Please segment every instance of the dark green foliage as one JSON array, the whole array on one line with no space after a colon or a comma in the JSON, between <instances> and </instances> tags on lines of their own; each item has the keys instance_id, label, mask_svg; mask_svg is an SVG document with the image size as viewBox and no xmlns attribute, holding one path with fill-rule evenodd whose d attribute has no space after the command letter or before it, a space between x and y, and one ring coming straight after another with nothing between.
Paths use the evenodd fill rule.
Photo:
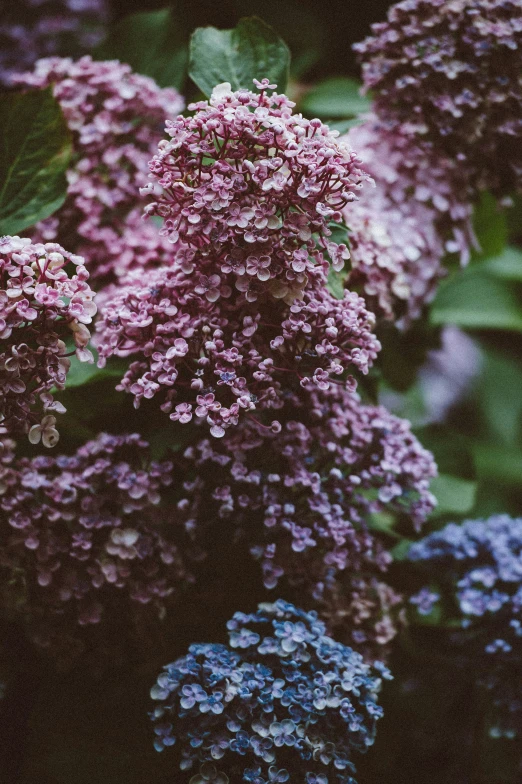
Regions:
<instances>
[{"instance_id":1,"label":"dark green foliage","mask_svg":"<svg viewBox=\"0 0 522 784\"><path fill-rule=\"evenodd\" d=\"M0 127L0 234L17 234L52 214L64 201L67 187L65 175L71 152L71 140L59 104L55 101L50 88L43 91L33 91L22 94L5 94L1 96Z\"/></svg>"}]
</instances>

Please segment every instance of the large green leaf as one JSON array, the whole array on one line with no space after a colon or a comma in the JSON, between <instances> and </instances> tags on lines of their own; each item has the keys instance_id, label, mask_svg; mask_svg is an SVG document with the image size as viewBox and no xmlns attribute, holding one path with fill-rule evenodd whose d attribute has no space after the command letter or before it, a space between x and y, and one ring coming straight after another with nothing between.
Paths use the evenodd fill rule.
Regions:
<instances>
[{"instance_id":1,"label":"large green leaf","mask_svg":"<svg viewBox=\"0 0 522 784\"><path fill-rule=\"evenodd\" d=\"M188 33L180 20L172 10L164 9L160 11L135 13L125 17L113 26L107 38L96 51L96 56L100 59L117 59L130 65L134 71L151 77L162 87L173 86L180 89L185 81L188 59Z\"/></svg>"},{"instance_id":2,"label":"large green leaf","mask_svg":"<svg viewBox=\"0 0 522 784\"><path fill-rule=\"evenodd\" d=\"M437 500L437 506L433 513L434 517L445 515L449 513L459 515L467 514L473 508L475 501L477 486L476 482L449 475L441 474L431 481L430 490L435 496Z\"/></svg>"},{"instance_id":3,"label":"large green leaf","mask_svg":"<svg viewBox=\"0 0 522 784\"><path fill-rule=\"evenodd\" d=\"M481 257L487 257L499 255L503 251L508 239L508 224L506 211L502 209L497 200L489 193L485 192L481 194L479 203L475 206L473 217L474 230L481 250L474 254Z\"/></svg>"},{"instance_id":4,"label":"large green leaf","mask_svg":"<svg viewBox=\"0 0 522 784\"><path fill-rule=\"evenodd\" d=\"M436 325L453 324L470 329L495 329L522 332L522 301L515 287L508 281L502 280L481 269L475 269L473 263L468 269L458 272L441 286L432 307L430 317L431 323Z\"/></svg>"},{"instance_id":5,"label":"large green leaf","mask_svg":"<svg viewBox=\"0 0 522 784\"><path fill-rule=\"evenodd\" d=\"M3 94L1 101L0 124L0 234L17 234L50 215L62 205L66 195L67 185L65 176L72 149L70 135L58 102L54 98L49 87L45 90L32 91L21 94Z\"/></svg>"},{"instance_id":6,"label":"large green leaf","mask_svg":"<svg viewBox=\"0 0 522 784\"><path fill-rule=\"evenodd\" d=\"M237 26L230 30L219 30L213 27L198 28L191 37L189 75L206 96L210 96L213 89L218 83L229 82L233 90L244 88L253 89L253 78L260 79L267 78L278 86L279 92L286 90L289 69L290 53L286 44L271 27L256 17L249 17L240 20Z\"/></svg>"},{"instance_id":7,"label":"large green leaf","mask_svg":"<svg viewBox=\"0 0 522 784\"><path fill-rule=\"evenodd\" d=\"M345 289L344 284L348 274L347 270L336 271L331 267L328 274L327 286L329 291L335 298L340 300L344 298Z\"/></svg>"},{"instance_id":8,"label":"large green leaf","mask_svg":"<svg viewBox=\"0 0 522 784\"><path fill-rule=\"evenodd\" d=\"M112 358L106 367L102 369L98 368L96 363L91 363L81 362L73 355L70 369L67 375L67 388L70 389L92 383L101 381L106 378L112 378L120 380L124 375L129 363L125 360L118 358ZM96 350L91 346L94 355L96 356Z\"/></svg>"},{"instance_id":9,"label":"large green leaf","mask_svg":"<svg viewBox=\"0 0 522 784\"><path fill-rule=\"evenodd\" d=\"M325 80L317 85L308 92L301 103L302 112L310 117L315 116L327 119L341 119L354 117L369 110L371 105L370 99L360 95L360 85L356 80L346 77L334 77Z\"/></svg>"},{"instance_id":10,"label":"large green leaf","mask_svg":"<svg viewBox=\"0 0 522 784\"><path fill-rule=\"evenodd\" d=\"M476 398L482 413L481 433L497 445L514 446L519 440L522 433L522 364L519 357L495 350L489 349L483 351L483 367L481 375L476 386Z\"/></svg>"},{"instance_id":11,"label":"large green leaf","mask_svg":"<svg viewBox=\"0 0 522 784\"><path fill-rule=\"evenodd\" d=\"M522 485L522 451L518 448L508 448L489 443L475 445L473 449L477 473L482 480L521 489Z\"/></svg>"},{"instance_id":12,"label":"large green leaf","mask_svg":"<svg viewBox=\"0 0 522 784\"><path fill-rule=\"evenodd\" d=\"M522 282L522 251L516 247L507 246L498 256L485 260L480 267L495 277L509 280Z\"/></svg>"}]
</instances>

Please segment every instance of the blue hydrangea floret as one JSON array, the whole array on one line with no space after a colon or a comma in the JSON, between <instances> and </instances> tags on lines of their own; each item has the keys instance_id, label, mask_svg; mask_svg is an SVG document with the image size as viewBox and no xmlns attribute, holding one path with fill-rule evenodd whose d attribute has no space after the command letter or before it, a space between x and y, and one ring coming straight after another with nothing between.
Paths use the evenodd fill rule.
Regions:
<instances>
[{"instance_id":1,"label":"blue hydrangea floret","mask_svg":"<svg viewBox=\"0 0 522 784\"><path fill-rule=\"evenodd\" d=\"M218 644L194 644L187 655L166 666L151 691L151 696L158 704L152 714L158 751L177 743L181 768L200 770L190 780L190 784L203 784L207 781L273 784L290 780L307 784L354 784L353 752L366 750L374 741L376 723L383 713L377 699L383 678L392 678L382 663L367 664L359 653L327 636L325 627L314 612L305 612L282 600L263 605L253 614L236 613L228 623L229 646Z\"/></svg>"}]
</instances>

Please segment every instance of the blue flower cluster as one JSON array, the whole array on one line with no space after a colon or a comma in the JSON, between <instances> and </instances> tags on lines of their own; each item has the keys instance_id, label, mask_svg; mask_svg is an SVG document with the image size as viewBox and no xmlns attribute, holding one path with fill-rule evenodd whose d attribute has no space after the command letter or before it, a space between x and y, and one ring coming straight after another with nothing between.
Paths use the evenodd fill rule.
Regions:
<instances>
[{"instance_id":1,"label":"blue flower cluster","mask_svg":"<svg viewBox=\"0 0 522 784\"><path fill-rule=\"evenodd\" d=\"M325 627L314 612L305 612L282 600L271 604L262 604L254 614L236 613L228 625L230 647L219 644L197 644L190 647L188 655L167 666L158 678L150 694L159 704L151 715L155 724L156 748L160 750L179 741L181 769L190 769L197 763L201 770L190 779L190 784L225 784L229 780L254 784L274 784L290 780L307 784L354 784L352 752L366 750L374 741L376 721L383 713L376 700L383 678L392 678L382 663L366 664L360 654L326 636Z\"/></svg>"},{"instance_id":2,"label":"blue flower cluster","mask_svg":"<svg viewBox=\"0 0 522 784\"><path fill-rule=\"evenodd\" d=\"M496 712L492 734L511 736L522 733L522 518L513 519L506 515L496 515L484 521L467 521L460 525L452 523L414 544L409 550L409 559L434 570L431 576L445 579L445 584L440 586L442 596L425 587L411 599L420 613L428 613L439 600L448 600L457 606L462 629L466 632L466 650L476 658L480 683L491 689Z\"/></svg>"}]
</instances>

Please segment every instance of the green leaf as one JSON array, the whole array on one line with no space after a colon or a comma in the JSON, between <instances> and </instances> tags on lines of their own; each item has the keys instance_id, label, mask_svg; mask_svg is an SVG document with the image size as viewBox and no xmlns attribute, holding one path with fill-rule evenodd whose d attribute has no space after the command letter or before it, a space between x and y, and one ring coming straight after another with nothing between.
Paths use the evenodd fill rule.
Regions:
<instances>
[{"instance_id":1,"label":"green leaf","mask_svg":"<svg viewBox=\"0 0 522 784\"><path fill-rule=\"evenodd\" d=\"M3 94L0 116L0 234L13 235L19 233L52 214L64 203L67 189L66 173L72 149L70 134L59 105L52 95L52 88L44 90L32 91L21 94Z\"/></svg>"},{"instance_id":2,"label":"green leaf","mask_svg":"<svg viewBox=\"0 0 522 784\"><path fill-rule=\"evenodd\" d=\"M103 369L98 368L96 364L81 362L73 357L71 363L71 367L67 376L67 388L70 389L102 380L105 378L122 378L129 364L123 360L114 359Z\"/></svg>"},{"instance_id":3,"label":"green leaf","mask_svg":"<svg viewBox=\"0 0 522 784\"><path fill-rule=\"evenodd\" d=\"M477 401L480 407L483 418L481 433L495 443L502 443L508 446L516 444L521 434L522 418L522 397L520 393L522 386L522 368L519 358L496 350L483 350L483 368L477 387Z\"/></svg>"},{"instance_id":4,"label":"green leaf","mask_svg":"<svg viewBox=\"0 0 522 784\"><path fill-rule=\"evenodd\" d=\"M481 268L495 277L503 279L522 282L522 251L517 248L508 246L503 250L501 254L485 261L481 266Z\"/></svg>"},{"instance_id":5,"label":"green leaf","mask_svg":"<svg viewBox=\"0 0 522 784\"><path fill-rule=\"evenodd\" d=\"M220 83L229 82L233 90L242 88L253 89L253 78L260 80L266 78L278 85L279 92L284 92L287 84L290 59L290 53L286 44L271 27L256 17L249 17L240 20L237 26L230 30L219 30L213 27L197 28L193 34L190 43L190 56L189 73L192 79L207 97L211 95L213 88Z\"/></svg>"},{"instance_id":6,"label":"green leaf","mask_svg":"<svg viewBox=\"0 0 522 784\"><path fill-rule=\"evenodd\" d=\"M186 77L188 58L188 33L179 19L172 10L164 9L159 11L135 13L125 17L112 27L107 38L97 49L95 54L98 59L117 59L128 64L138 73L151 77L162 87L172 86L181 89Z\"/></svg>"},{"instance_id":7,"label":"green leaf","mask_svg":"<svg viewBox=\"0 0 522 784\"><path fill-rule=\"evenodd\" d=\"M349 273L348 269L344 269L340 271L335 271L331 266L328 275L327 288L334 297L340 300L344 298L345 289L344 285Z\"/></svg>"},{"instance_id":8,"label":"green leaf","mask_svg":"<svg viewBox=\"0 0 522 784\"><path fill-rule=\"evenodd\" d=\"M432 481L430 486L430 490L435 496L437 500L437 506L432 516L436 517L450 513L460 515L467 514L474 506L477 488L477 482L466 480L450 475L441 474Z\"/></svg>"},{"instance_id":9,"label":"green leaf","mask_svg":"<svg viewBox=\"0 0 522 784\"><path fill-rule=\"evenodd\" d=\"M490 193L485 192L481 194L480 200L475 208L473 218L474 230L480 246L480 251L477 255L481 257L487 257L499 255L503 251L508 239L508 224L506 212L500 207L497 201Z\"/></svg>"},{"instance_id":10,"label":"green leaf","mask_svg":"<svg viewBox=\"0 0 522 784\"><path fill-rule=\"evenodd\" d=\"M74 352L75 348L73 340L70 339L66 342L68 353L71 359L71 364L67 376L66 387L67 391L76 388L89 384L113 378L121 379L125 373L129 364L128 360L118 357L112 357L104 368L99 368L96 364L98 360L98 352L94 346L90 343L89 348L93 355L94 363L82 362L75 356Z\"/></svg>"},{"instance_id":11,"label":"green leaf","mask_svg":"<svg viewBox=\"0 0 522 784\"><path fill-rule=\"evenodd\" d=\"M390 552L394 561L403 561L407 559L410 548L414 541L409 539L404 538L392 548L391 548Z\"/></svg>"},{"instance_id":12,"label":"green leaf","mask_svg":"<svg viewBox=\"0 0 522 784\"><path fill-rule=\"evenodd\" d=\"M334 77L325 80L314 87L306 94L301 103L301 109L305 115L329 119L342 119L356 116L370 109L371 103L370 99L360 95L360 83L353 79L346 77Z\"/></svg>"},{"instance_id":13,"label":"green leaf","mask_svg":"<svg viewBox=\"0 0 522 784\"><path fill-rule=\"evenodd\" d=\"M491 481L503 485L511 486L518 489L522 486L522 453L520 449L512 448L499 447L494 444L486 443L475 445L473 450L477 472L484 481Z\"/></svg>"},{"instance_id":14,"label":"green leaf","mask_svg":"<svg viewBox=\"0 0 522 784\"><path fill-rule=\"evenodd\" d=\"M522 303L515 288L508 282L497 278L481 269L475 269L473 263L468 269L458 272L441 285L431 310L430 320L433 325L451 324L470 329L495 329L522 332Z\"/></svg>"},{"instance_id":15,"label":"green leaf","mask_svg":"<svg viewBox=\"0 0 522 784\"><path fill-rule=\"evenodd\" d=\"M400 392L394 389L383 379L382 379L379 385L379 402L385 406L390 412L396 415L409 420L413 427L421 427L430 422L430 413L426 405L423 392L421 386L417 381L404 392Z\"/></svg>"},{"instance_id":16,"label":"green leaf","mask_svg":"<svg viewBox=\"0 0 522 784\"><path fill-rule=\"evenodd\" d=\"M348 119L340 119L342 120L328 119L327 123L330 129L339 131L339 134L342 135L346 134L350 129L359 125L362 123L362 116L354 117Z\"/></svg>"}]
</instances>

